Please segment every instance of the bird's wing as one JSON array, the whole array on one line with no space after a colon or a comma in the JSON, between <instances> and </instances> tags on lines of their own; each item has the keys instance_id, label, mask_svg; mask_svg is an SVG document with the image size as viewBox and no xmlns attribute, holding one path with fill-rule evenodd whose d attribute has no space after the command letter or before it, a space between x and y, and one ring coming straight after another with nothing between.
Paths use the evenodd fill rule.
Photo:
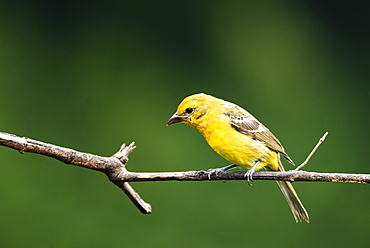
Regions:
<instances>
[{"instance_id":1,"label":"bird's wing","mask_svg":"<svg viewBox=\"0 0 370 248\"><path fill-rule=\"evenodd\" d=\"M270 132L268 128L267 128L248 112L241 108L236 105L231 106L233 107L228 106L225 110L224 114L230 117L230 123L233 128L239 132L244 134L255 140L263 142L268 148L281 154L291 163L294 164L293 162L284 150L283 146L281 144L275 136Z\"/></svg>"}]
</instances>

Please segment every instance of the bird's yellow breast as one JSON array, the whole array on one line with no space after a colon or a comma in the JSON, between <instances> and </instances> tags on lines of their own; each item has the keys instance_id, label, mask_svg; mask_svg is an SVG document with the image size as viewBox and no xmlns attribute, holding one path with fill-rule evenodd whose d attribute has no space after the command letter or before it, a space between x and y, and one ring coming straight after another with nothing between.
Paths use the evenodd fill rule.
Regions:
<instances>
[{"instance_id":1,"label":"bird's yellow breast","mask_svg":"<svg viewBox=\"0 0 370 248\"><path fill-rule=\"evenodd\" d=\"M219 154L230 162L248 169L250 168L259 160L261 161L259 165L256 169L259 169L267 166L270 170L278 170L278 154L266 147L266 145L259 141L253 139L235 130L230 124L229 118L226 115L220 114L216 116L207 116L207 120L202 120L206 125L195 126L204 137L210 146Z\"/></svg>"}]
</instances>

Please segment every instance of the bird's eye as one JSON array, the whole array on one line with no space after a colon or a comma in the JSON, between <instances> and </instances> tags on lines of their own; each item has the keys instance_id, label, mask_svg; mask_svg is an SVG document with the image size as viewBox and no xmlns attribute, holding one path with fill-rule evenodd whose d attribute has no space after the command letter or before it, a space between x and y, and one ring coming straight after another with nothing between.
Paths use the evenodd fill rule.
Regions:
<instances>
[{"instance_id":1,"label":"bird's eye","mask_svg":"<svg viewBox=\"0 0 370 248\"><path fill-rule=\"evenodd\" d=\"M193 112L194 109L192 108L188 108L184 111L189 114Z\"/></svg>"}]
</instances>

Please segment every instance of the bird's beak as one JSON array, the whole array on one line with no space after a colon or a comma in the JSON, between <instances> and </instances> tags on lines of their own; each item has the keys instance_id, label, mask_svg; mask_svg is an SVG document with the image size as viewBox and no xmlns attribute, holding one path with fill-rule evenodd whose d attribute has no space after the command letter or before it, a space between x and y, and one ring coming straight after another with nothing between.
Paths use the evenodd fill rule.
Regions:
<instances>
[{"instance_id":1,"label":"bird's beak","mask_svg":"<svg viewBox=\"0 0 370 248\"><path fill-rule=\"evenodd\" d=\"M184 116L178 115L175 113L169 120L167 123L167 126L175 123L181 122L187 119L187 116Z\"/></svg>"}]
</instances>

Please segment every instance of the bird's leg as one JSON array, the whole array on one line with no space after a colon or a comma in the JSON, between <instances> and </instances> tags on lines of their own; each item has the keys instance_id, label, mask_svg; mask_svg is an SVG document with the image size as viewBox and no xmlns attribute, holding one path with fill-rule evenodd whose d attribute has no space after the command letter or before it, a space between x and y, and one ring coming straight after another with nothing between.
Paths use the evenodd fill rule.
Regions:
<instances>
[{"instance_id":1,"label":"bird's leg","mask_svg":"<svg viewBox=\"0 0 370 248\"><path fill-rule=\"evenodd\" d=\"M210 169L206 172L210 173L208 175L210 181L210 175L214 173L216 173L217 176L219 172L223 172L233 168L236 168L237 166L236 164L232 164L224 167L214 169Z\"/></svg>"},{"instance_id":2,"label":"bird's leg","mask_svg":"<svg viewBox=\"0 0 370 248\"><path fill-rule=\"evenodd\" d=\"M252 186L251 182L253 182L253 174L255 171L255 170L261 161L259 160L257 161L256 161L254 165L245 173L244 177L245 177L247 181L249 186Z\"/></svg>"},{"instance_id":3,"label":"bird's leg","mask_svg":"<svg viewBox=\"0 0 370 248\"><path fill-rule=\"evenodd\" d=\"M237 165L236 164L232 164L224 167L214 169L210 169L213 170L222 171L223 172L237 167Z\"/></svg>"},{"instance_id":4,"label":"bird's leg","mask_svg":"<svg viewBox=\"0 0 370 248\"><path fill-rule=\"evenodd\" d=\"M224 167L213 169L209 169L208 172L213 173L223 172L233 168L236 168L237 166L236 164L232 164Z\"/></svg>"}]
</instances>

